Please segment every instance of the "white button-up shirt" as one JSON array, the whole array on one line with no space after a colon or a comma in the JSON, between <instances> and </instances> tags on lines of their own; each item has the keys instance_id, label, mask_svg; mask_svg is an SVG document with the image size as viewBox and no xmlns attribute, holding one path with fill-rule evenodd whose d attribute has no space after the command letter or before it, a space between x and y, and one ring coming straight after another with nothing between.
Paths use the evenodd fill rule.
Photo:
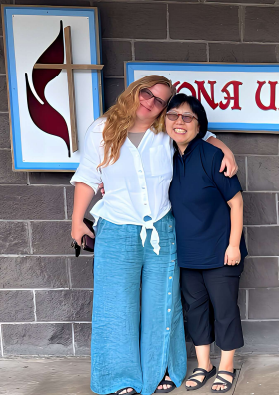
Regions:
<instances>
[{"instance_id":1,"label":"white button-up shirt","mask_svg":"<svg viewBox=\"0 0 279 395\"><path fill-rule=\"evenodd\" d=\"M71 180L73 186L77 182L82 182L92 187L96 194L99 183L104 182L105 196L94 205L90 213L95 217L95 226L99 217L116 224L133 224L142 226L141 237L143 246L146 238L146 229L152 229L151 242L155 253L159 255L159 236L154 226L154 222L160 220L171 208L168 192L173 173L173 144L167 133L161 132L157 134L148 129L144 135L137 149L127 137L120 151L120 157L114 164L97 169L98 165L103 161L104 151L102 144L102 134L106 119L100 117L88 128L79 166ZM203 140L215 135L208 131Z\"/></svg>"}]
</instances>

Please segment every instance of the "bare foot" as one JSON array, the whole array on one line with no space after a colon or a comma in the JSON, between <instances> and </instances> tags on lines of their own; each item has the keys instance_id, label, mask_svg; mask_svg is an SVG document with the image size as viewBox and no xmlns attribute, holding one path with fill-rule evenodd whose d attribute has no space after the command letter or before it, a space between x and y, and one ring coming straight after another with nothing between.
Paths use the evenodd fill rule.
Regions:
<instances>
[{"instance_id":1,"label":"bare foot","mask_svg":"<svg viewBox=\"0 0 279 395\"><path fill-rule=\"evenodd\" d=\"M225 383L222 385L214 385L213 383L212 388L213 390L217 390L218 391L223 390L227 388L227 386ZM233 379L234 378L229 375L223 374L219 374L219 376L225 379L231 383L232 383ZM216 377L215 381L213 382L220 382L220 380Z\"/></svg>"},{"instance_id":2,"label":"bare foot","mask_svg":"<svg viewBox=\"0 0 279 395\"><path fill-rule=\"evenodd\" d=\"M124 389L123 390L123 391L119 393L120 395L125 394L126 394L133 391L133 388L126 388Z\"/></svg>"},{"instance_id":3,"label":"bare foot","mask_svg":"<svg viewBox=\"0 0 279 395\"><path fill-rule=\"evenodd\" d=\"M160 385L156 388L160 390L162 389L166 390L164 389L168 389L172 387L171 385L163 384L165 385ZM172 381L169 376L166 375L163 380L170 381Z\"/></svg>"}]
</instances>

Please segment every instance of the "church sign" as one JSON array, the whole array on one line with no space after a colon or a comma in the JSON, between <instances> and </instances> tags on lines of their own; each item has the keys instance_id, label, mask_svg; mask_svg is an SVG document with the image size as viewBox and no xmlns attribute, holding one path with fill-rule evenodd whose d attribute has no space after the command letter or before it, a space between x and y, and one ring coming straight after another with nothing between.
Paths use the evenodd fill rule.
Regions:
<instances>
[{"instance_id":1,"label":"church sign","mask_svg":"<svg viewBox=\"0 0 279 395\"><path fill-rule=\"evenodd\" d=\"M209 122L209 130L215 130L243 132L279 133L279 64L247 64L203 63L175 63L153 62L125 62L125 77L127 86L135 80L147 75L161 75L171 79L178 92L197 97L205 107Z\"/></svg>"},{"instance_id":2,"label":"church sign","mask_svg":"<svg viewBox=\"0 0 279 395\"><path fill-rule=\"evenodd\" d=\"M14 170L25 171L74 171L78 165L83 144L85 133L89 125L102 114L101 64L99 46L98 10L93 7L86 8L72 7L20 6L2 5L2 11L9 106L12 149Z\"/></svg>"}]
</instances>

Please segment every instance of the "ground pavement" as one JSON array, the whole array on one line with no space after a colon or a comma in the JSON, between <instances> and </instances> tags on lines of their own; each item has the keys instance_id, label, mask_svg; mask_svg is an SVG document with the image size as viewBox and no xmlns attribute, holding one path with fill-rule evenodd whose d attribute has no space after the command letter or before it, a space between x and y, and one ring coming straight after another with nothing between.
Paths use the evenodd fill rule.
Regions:
<instances>
[{"instance_id":1,"label":"ground pavement","mask_svg":"<svg viewBox=\"0 0 279 395\"><path fill-rule=\"evenodd\" d=\"M4 358L0 360L0 394L20 395L93 395L89 388L90 378L90 359L86 357L52 358L16 358L10 359ZM241 395L279 395L279 355L247 355L237 357L235 366L237 370L237 375L234 386L228 394ZM211 394L210 389L214 379L213 377L203 388L192 393L196 395L203 394ZM188 374L189 376L196 365L195 359L188 359ZM183 385L172 392L172 395L187 395ZM213 359L214 366L218 366L218 359Z\"/></svg>"}]
</instances>

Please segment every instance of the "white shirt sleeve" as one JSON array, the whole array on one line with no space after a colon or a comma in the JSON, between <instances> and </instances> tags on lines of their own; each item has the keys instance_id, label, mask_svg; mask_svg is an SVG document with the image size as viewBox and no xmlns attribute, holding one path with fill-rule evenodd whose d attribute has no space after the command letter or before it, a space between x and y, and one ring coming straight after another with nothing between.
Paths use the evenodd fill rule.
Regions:
<instances>
[{"instance_id":1,"label":"white shirt sleeve","mask_svg":"<svg viewBox=\"0 0 279 395\"><path fill-rule=\"evenodd\" d=\"M207 131L204 137L203 138L204 142L205 141L210 137L212 137L216 138L216 135L208 131Z\"/></svg>"},{"instance_id":2,"label":"white shirt sleeve","mask_svg":"<svg viewBox=\"0 0 279 395\"><path fill-rule=\"evenodd\" d=\"M98 187L98 185L102 182L100 170L96 168L101 162L102 160L100 156L100 143L102 140L102 132L104 125L105 120L103 122L98 119L89 127L86 133L84 143L83 151L81 155L80 163L73 177L71 178L70 182L73 186L77 182L82 182L90 186L96 194Z\"/></svg>"}]
</instances>

